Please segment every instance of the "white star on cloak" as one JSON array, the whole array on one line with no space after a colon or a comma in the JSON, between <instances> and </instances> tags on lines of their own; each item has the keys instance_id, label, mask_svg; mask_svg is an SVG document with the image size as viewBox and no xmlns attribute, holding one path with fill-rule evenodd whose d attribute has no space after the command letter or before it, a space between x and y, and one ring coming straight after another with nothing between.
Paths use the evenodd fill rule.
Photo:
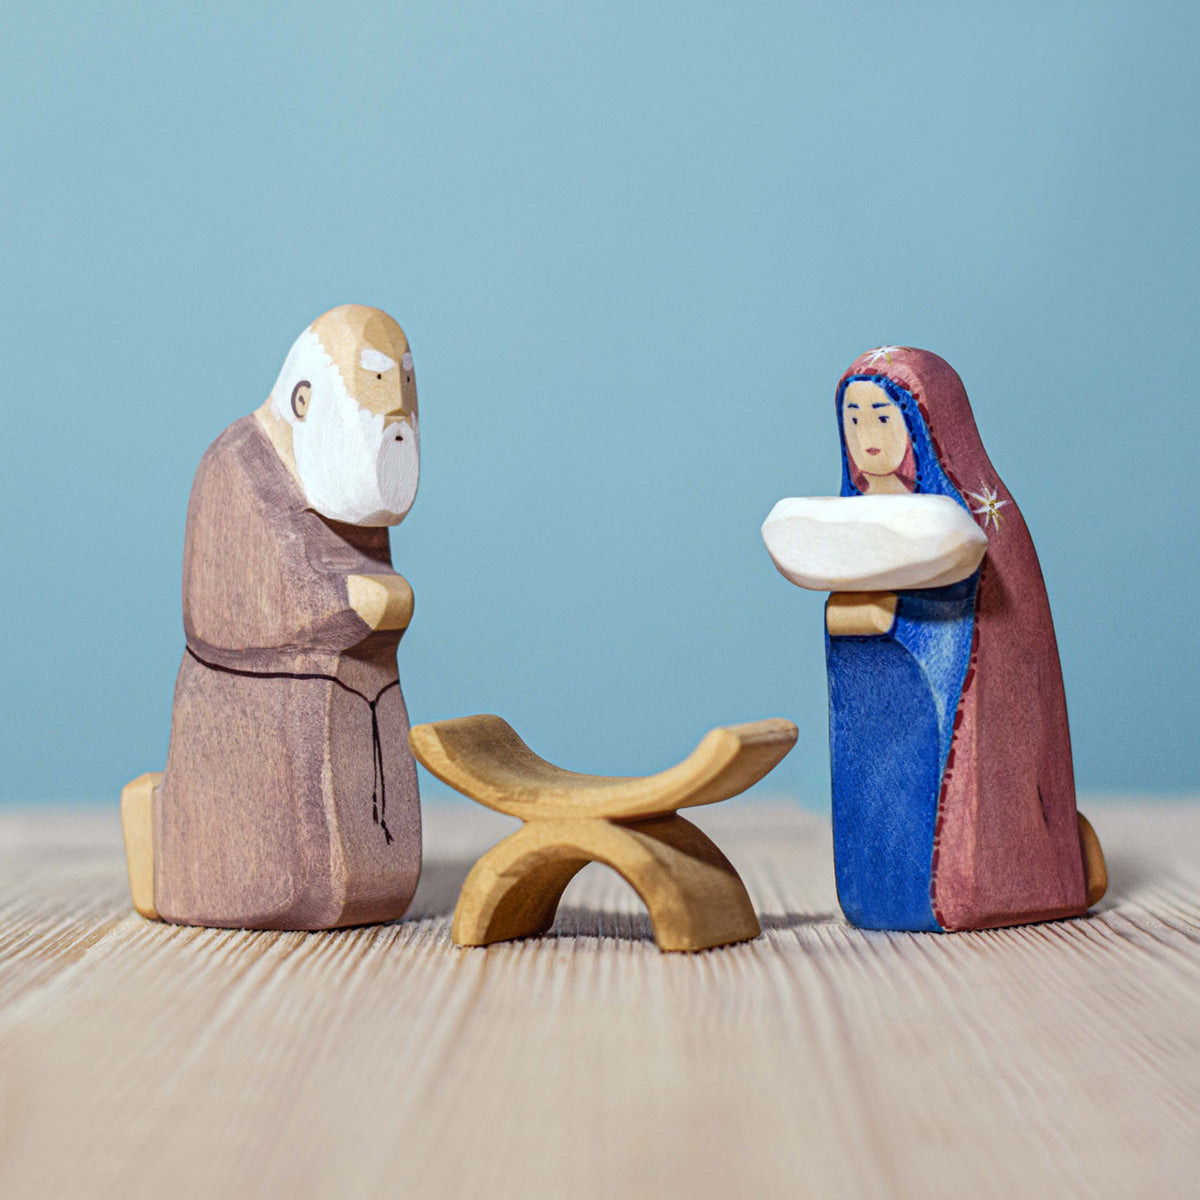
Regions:
<instances>
[{"instance_id":1,"label":"white star on cloak","mask_svg":"<svg viewBox=\"0 0 1200 1200\"><path fill-rule=\"evenodd\" d=\"M880 358L884 358L890 366L892 360L891 355L902 350L903 347L891 345L892 346L882 346L866 354L867 361L865 365L870 366L878 362Z\"/></svg>"},{"instance_id":2,"label":"white star on cloak","mask_svg":"<svg viewBox=\"0 0 1200 1200\"><path fill-rule=\"evenodd\" d=\"M1011 501L998 498L998 491L981 481L981 492L968 492L969 497L980 503L980 507L972 509L973 514L983 516L983 524L985 528L990 524L998 531L1001 526L1002 516L998 510Z\"/></svg>"}]
</instances>

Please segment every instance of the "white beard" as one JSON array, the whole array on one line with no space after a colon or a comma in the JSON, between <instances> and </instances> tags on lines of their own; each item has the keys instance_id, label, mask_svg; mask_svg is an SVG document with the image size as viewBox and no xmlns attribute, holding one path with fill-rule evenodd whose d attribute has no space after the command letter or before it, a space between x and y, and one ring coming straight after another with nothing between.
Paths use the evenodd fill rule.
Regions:
<instances>
[{"instance_id":1,"label":"white beard","mask_svg":"<svg viewBox=\"0 0 1200 1200\"><path fill-rule=\"evenodd\" d=\"M306 331L292 348L273 393L277 412L290 423L297 469L309 506L329 519L362 526L397 525L411 508L417 489L419 473L419 440L416 425L401 421L384 427L384 415L363 408L348 395L340 374L314 333ZM298 421L289 404L293 387L303 379L312 384L311 398L305 419Z\"/></svg>"}]
</instances>

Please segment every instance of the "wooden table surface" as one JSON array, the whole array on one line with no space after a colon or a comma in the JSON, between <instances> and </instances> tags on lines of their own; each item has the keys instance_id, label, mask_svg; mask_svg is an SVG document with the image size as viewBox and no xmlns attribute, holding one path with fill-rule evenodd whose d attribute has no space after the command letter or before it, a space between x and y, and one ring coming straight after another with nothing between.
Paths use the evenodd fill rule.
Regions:
<instances>
[{"instance_id":1,"label":"wooden table surface","mask_svg":"<svg viewBox=\"0 0 1200 1200\"><path fill-rule=\"evenodd\" d=\"M410 916L395 925L323 934L190 930L141 921L129 908L115 809L0 810L0 1197L81 1197L495 1198L986 1197L1200 1197L1200 805L1085 806L1110 857L1111 892L1091 919L970 935L869 934L846 927L835 904L827 823L794 807L733 800L697 817L742 871L765 931L755 943L694 955L660 955L635 897L616 876L592 865L571 886L551 936L479 950L458 950L447 940L453 899L474 857L511 826L505 818L450 803L426 807L426 871Z\"/></svg>"}]
</instances>

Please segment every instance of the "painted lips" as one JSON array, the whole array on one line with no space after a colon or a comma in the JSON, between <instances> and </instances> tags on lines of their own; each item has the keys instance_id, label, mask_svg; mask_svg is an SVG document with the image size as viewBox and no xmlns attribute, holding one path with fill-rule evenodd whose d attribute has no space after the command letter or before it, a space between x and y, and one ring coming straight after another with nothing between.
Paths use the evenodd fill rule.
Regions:
<instances>
[{"instance_id":1,"label":"painted lips","mask_svg":"<svg viewBox=\"0 0 1200 1200\"><path fill-rule=\"evenodd\" d=\"M872 447L866 448L866 453L872 455L876 455L881 452L881 448Z\"/></svg>"}]
</instances>

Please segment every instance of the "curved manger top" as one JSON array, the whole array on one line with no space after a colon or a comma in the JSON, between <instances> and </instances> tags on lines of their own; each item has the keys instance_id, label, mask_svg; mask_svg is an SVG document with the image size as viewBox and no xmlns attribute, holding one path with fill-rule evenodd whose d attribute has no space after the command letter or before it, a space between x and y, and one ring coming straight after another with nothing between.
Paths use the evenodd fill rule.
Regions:
<instances>
[{"instance_id":1,"label":"curved manger top","mask_svg":"<svg viewBox=\"0 0 1200 1200\"><path fill-rule=\"evenodd\" d=\"M794 745L799 731L791 722L778 718L712 729L686 759L662 772L644 777L601 776L576 773L555 766L536 755L501 717L483 714L415 726L410 732L410 744L418 760L438 778L483 805L522 819L592 817L635 819L672 813L679 808L713 803L735 796L768 774Z\"/></svg>"}]
</instances>

